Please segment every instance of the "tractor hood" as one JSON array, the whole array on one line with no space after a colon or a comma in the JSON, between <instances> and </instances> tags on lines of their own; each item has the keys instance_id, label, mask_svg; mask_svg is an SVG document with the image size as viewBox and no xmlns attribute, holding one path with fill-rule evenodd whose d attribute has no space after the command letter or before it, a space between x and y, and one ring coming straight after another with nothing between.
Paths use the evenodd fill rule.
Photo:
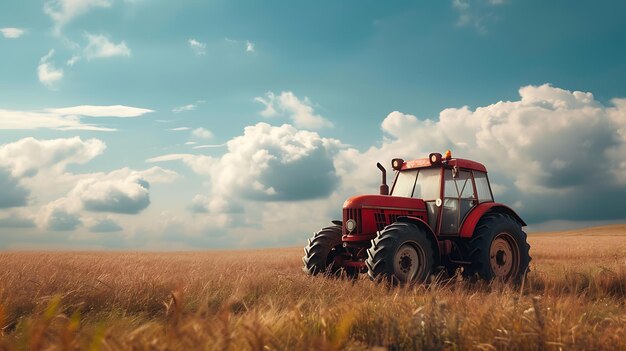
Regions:
<instances>
[{"instance_id":1,"label":"tractor hood","mask_svg":"<svg viewBox=\"0 0 626 351\"><path fill-rule=\"evenodd\" d=\"M403 209L416 210L425 209L425 202L421 199L381 195L360 195L358 196L352 197L345 201L342 208L349 208L353 209L360 208L373 208L396 209Z\"/></svg>"}]
</instances>

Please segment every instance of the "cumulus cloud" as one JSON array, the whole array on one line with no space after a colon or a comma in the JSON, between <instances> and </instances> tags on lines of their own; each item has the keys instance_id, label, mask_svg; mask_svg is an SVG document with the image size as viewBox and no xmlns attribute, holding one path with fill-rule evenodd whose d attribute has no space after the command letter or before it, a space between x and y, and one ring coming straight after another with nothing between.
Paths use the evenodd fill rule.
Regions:
<instances>
[{"instance_id":1,"label":"cumulus cloud","mask_svg":"<svg viewBox=\"0 0 626 351\"><path fill-rule=\"evenodd\" d=\"M158 167L154 167L141 171L124 168L105 173L84 174L75 176L73 188L64 196L50 202L41 208L37 216L38 227L54 230L74 230L85 223L89 223L88 217L86 221L84 211L96 213L111 213L131 215L138 214L148 207L150 203L150 195L149 191L151 183L168 183L180 177L176 172Z\"/></svg>"},{"instance_id":2,"label":"cumulus cloud","mask_svg":"<svg viewBox=\"0 0 626 351\"><path fill-rule=\"evenodd\" d=\"M206 54L206 44L196 40L192 38L188 40L188 44L189 46L195 54L201 56Z\"/></svg>"},{"instance_id":3,"label":"cumulus cloud","mask_svg":"<svg viewBox=\"0 0 626 351\"><path fill-rule=\"evenodd\" d=\"M263 104L266 108L260 114L265 117L273 117L282 115L286 115L293 121L295 126L299 128L310 129L314 130L333 127L332 122L315 113L310 100L306 97L301 100L293 93L288 91L276 95L272 92L266 93L265 97L257 97L253 100Z\"/></svg>"},{"instance_id":4,"label":"cumulus cloud","mask_svg":"<svg viewBox=\"0 0 626 351\"><path fill-rule=\"evenodd\" d=\"M95 8L109 8L112 4L112 0L49 0L44 5L44 12L53 19L54 25L53 34L57 36L61 35L62 28L68 23L75 18L86 13Z\"/></svg>"},{"instance_id":5,"label":"cumulus cloud","mask_svg":"<svg viewBox=\"0 0 626 351\"><path fill-rule=\"evenodd\" d=\"M70 164L82 164L87 162L99 155L105 150L106 146L103 142L97 139L88 139L83 141L80 137L76 137L63 139L39 140L31 137L27 137L12 143L0 145L0 164L10 169L12 175L19 177L35 175L39 170L44 168L53 169L60 173Z\"/></svg>"},{"instance_id":6,"label":"cumulus cloud","mask_svg":"<svg viewBox=\"0 0 626 351\"><path fill-rule=\"evenodd\" d=\"M200 139L210 139L213 137L213 133L209 130L204 128L197 128L192 131L192 136L193 136Z\"/></svg>"},{"instance_id":7,"label":"cumulus cloud","mask_svg":"<svg viewBox=\"0 0 626 351\"><path fill-rule=\"evenodd\" d=\"M227 152L220 157L186 154L170 154L148 159L147 162L182 161L199 174L208 176L211 181L210 194L196 196L189 207L192 212L206 212L226 214L241 213L245 207L245 202L299 201L324 198L334 191L339 181L332 159L342 145L337 140L323 138L314 132L297 129L291 125L273 126L263 123L246 127L243 134L227 142Z\"/></svg>"},{"instance_id":8,"label":"cumulus cloud","mask_svg":"<svg viewBox=\"0 0 626 351\"><path fill-rule=\"evenodd\" d=\"M51 89L55 88L56 83L62 79L64 74L63 69L56 69L54 65L50 60L54 54L54 49L51 49L48 53L40 59L40 63L37 70L39 80L42 84Z\"/></svg>"},{"instance_id":9,"label":"cumulus cloud","mask_svg":"<svg viewBox=\"0 0 626 351\"><path fill-rule=\"evenodd\" d=\"M533 222L551 219L580 219L615 218L624 215L616 206L626 194L626 188L619 184L619 168L626 158L626 153L618 153L624 146L624 138L620 139L620 130L624 132L624 124L620 121L626 110L619 100L614 100L614 106L604 106L593 98L591 93L567 91L547 85L520 88L520 100L501 102L471 110L467 107L444 109L437 120L422 119L396 111L389 114L381 125L386 136L381 147L373 147L363 152L352 149L341 151L337 160L338 172L350 180L351 186L356 190L356 184L370 184L357 190L375 187L376 178L366 178L362 175L374 172L372 166L377 161L387 161L396 156L408 159L422 157L430 152L452 149L455 156L479 160L488 166L492 181L503 195L499 199L516 206ZM581 202L590 203L604 203L602 211L580 206Z\"/></svg>"},{"instance_id":10,"label":"cumulus cloud","mask_svg":"<svg viewBox=\"0 0 626 351\"><path fill-rule=\"evenodd\" d=\"M104 106L83 105L63 108L50 108L39 111L25 111L0 109L0 130L5 129L37 129L44 128L60 130L82 130L105 131L115 131L116 129L109 128L83 122L82 117L115 117L119 118L138 117L154 111L147 109L120 105Z\"/></svg>"},{"instance_id":11,"label":"cumulus cloud","mask_svg":"<svg viewBox=\"0 0 626 351\"><path fill-rule=\"evenodd\" d=\"M150 203L149 188L150 190L150 181L155 182L170 182L178 177L177 173L169 170L164 170L158 167L154 167L144 171L134 171L128 168L124 168L104 174L95 174L80 180L68 196L69 200L78 199L85 210L96 212L105 212L127 214L137 214L146 208Z\"/></svg>"},{"instance_id":12,"label":"cumulus cloud","mask_svg":"<svg viewBox=\"0 0 626 351\"><path fill-rule=\"evenodd\" d=\"M4 28L0 28L0 33L5 37L3 38L12 39L16 39L21 37L25 32L25 30L23 29L11 27L8 27Z\"/></svg>"},{"instance_id":13,"label":"cumulus cloud","mask_svg":"<svg viewBox=\"0 0 626 351\"><path fill-rule=\"evenodd\" d=\"M88 43L84 50L84 55L89 60L97 58L106 58L119 56L124 57L131 57L131 50L127 46L125 40L117 44L111 42L105 35L95 35L87 33L85 35L88 41Z\"/></svg>"}]
</instances>

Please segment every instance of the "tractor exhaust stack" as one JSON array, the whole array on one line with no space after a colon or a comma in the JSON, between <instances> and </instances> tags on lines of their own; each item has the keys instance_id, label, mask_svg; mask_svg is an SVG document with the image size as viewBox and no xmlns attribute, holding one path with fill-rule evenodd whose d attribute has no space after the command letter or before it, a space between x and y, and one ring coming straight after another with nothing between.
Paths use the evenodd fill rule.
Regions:
<instances>
[{"instance_id":1,"label":"tractor exhaust stack","mask_svg":"<svg viewBox=\"0 0 626 351\"><path fill-rule=\"evenodd\" d=\"M380 186L380 195L389 195L389 188L386 182L386 169L380 164L382 163L377 163L377 167L381 170L382 174L382 183Z\"/></svg>"}]
</instances>

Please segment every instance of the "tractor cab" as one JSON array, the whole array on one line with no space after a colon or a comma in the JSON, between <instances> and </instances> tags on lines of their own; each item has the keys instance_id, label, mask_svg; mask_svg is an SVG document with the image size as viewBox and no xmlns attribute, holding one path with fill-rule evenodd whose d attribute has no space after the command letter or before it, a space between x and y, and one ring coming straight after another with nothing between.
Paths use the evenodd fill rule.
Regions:
<instances>
[{"instance_id":1,"label":"tractor cab","mask_svg":"<svg viewBox=\"0 0 626 351\"><path fill-rule=\"evenodd\" d=\"M464 159L453 159L449 150L444 157L437 153L431 154L428 159L422 159L406 162L401 159L393 159L392 166L396 172L395 179L389 195L393 196L422 199L426 206L428 221L429 225L437 235L457 235L465 217L478 204L486 202L493 202L493 198L487 175L486 168L480 163Z\"/></svg>"}]
</instances>

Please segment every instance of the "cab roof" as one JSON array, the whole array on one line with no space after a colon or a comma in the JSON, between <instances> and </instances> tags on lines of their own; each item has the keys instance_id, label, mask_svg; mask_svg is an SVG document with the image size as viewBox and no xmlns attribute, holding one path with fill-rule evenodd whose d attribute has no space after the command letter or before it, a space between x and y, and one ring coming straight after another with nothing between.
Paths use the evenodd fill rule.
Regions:
<instances>
[{"instance_id":1,"label":"cab roof","mask_svg":"<svg viewBox=\"0 0 626 351\"><path fill-rule=\"evenodd\" d=\"M420 168L424 168L446 164L450 166L456 166L460 168L474 170L483 172L487 172L486 167L482 164L478 162L466 159L458 158L452 158L448 160L443 159L441 163L432 164L429 158L421 158L419 159L404 161L401 170L415 169Z\"/></svg>"}]
</instances>

